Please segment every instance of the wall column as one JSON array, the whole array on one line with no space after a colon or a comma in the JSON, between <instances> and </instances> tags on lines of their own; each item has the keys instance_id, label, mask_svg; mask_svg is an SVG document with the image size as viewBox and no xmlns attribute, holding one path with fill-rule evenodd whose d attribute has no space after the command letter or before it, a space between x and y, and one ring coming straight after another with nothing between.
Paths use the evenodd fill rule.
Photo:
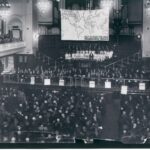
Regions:
<instances>
[{"instance_id":1,"label":"wall column","mask_svg":"<svg viewBox=\"0 0 150 150\"><path fill-rule=\"evenodd\" d=\"M33 0L32 13L33 17L32 15L32 29L33 33L32 44L33 54L35 54L37 52L38 48L38 41L39 37L38 28L38 12L37 7L36 3L37 5L37 0Z\"/></svg>"},{"instance_id":2,"label":"wall column","mask_svg":"<svg viewBox=\"0 0 150 150\"><path fill-rule=\"evenodd\" d=\"M150 58L150 6L147 5L147 0L143 0L143 30L142 45L142 56L146 58Z\"/></svg>"},{"instance_id":3,"label":"wall column","mask_svg":"<svg viewBox=\"0 0 150 150\"><path fill-rule=\"evenodd\" d=\"M59 5L60 3L60 9L65 9L66 8L66 4L65 0L60 0Z\"/></svg>"},{"instance_id":4,"label":"wall column","mask_svg":"<svg viewBox=\"0 0 150 150\"><path fill-rule=\"evenodd\" d=\"M8 56L1 58L2 63L4 68L3 69L4 72L6 72L4 73L16 70L14 68L14 56Z\"/></svg>"}]
</instances>

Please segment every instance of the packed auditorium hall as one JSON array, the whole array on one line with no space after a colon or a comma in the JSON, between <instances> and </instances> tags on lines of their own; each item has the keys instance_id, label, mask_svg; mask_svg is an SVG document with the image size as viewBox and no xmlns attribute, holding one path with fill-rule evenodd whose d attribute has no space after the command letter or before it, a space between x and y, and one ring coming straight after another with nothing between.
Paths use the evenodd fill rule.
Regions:
<instances>
[{"instance_id":1,"label":"packed auditorium hall","mask_svg":"<svg viewBox=\"0 0 150 150\"><path fill-rule=\"evenodd\" d=\"M150 143L150 41L150 0L48 0L0 0L0 143L75 143L79 140L86 144L94 143L95 140L117 141L126 144L141 144Z\"/></svg>"}]
</instances>

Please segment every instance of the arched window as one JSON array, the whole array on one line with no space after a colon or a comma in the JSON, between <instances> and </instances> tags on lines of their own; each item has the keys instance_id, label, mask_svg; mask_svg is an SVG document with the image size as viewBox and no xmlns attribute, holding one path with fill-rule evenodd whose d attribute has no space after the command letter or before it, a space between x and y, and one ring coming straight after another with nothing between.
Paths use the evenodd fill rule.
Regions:
<instances>
[{"instance_id":1,"label":"arched window","mask_svg":"<svg viewBox=\"0 0 150 150\"><path fill-rule=\"evenodd\" d=\"M22 40L22 31L23 27L22 22L19 18L15 17L13 17L8 23L8 31L10 32L12 39L12 40L16 41L20 40L18 41Z\"/></svg>"}]
</instances>

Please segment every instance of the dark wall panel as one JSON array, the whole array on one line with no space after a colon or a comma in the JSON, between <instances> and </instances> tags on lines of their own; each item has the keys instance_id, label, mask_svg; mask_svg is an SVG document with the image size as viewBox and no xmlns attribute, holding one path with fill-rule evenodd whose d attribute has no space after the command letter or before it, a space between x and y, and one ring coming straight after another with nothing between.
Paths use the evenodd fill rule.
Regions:
<instances>
[{"instance_id":1,"label":"dark wall panel","mask_svg":"<svg viewBox=\"0 0 150 150\"><path fill-rule=\"evenodd\" d=\"M44 36L40 36L39 39L39 51L43 52L44 53L53 58L58 58L61 54L61 37L58 35L42 35Z\"/></svg>"},{"instance_id":2,"label":"dark wall panel","mask_svg":"<svg viewBox=\"0 0 150 150\"><path fill-rule=\"evenodd\" d=\"M129 23L142 23L143 15L143 0L128 0L128 19Z\"/></svg>"}]
</instances>

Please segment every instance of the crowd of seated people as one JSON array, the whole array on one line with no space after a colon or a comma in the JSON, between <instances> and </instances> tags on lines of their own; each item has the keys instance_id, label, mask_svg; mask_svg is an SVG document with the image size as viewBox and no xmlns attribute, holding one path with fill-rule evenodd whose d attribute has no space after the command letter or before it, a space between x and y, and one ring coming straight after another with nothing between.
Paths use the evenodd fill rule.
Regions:
<instances>
[{"instance_id":1,"label":"crowd of seated people","mask_svg":"<svg viewBox=\"0 0 150 150\"><path fill-rule=\"evenodd\" d=\"M21 39L17 39L13 38L12 37L10 33L7 34L1 35L0 36L0 44L10 43L13 42L17 42L21 41Z\"/></svg>"},{"instance_id":2,"label":"crowd of seated people","mask_svg":"<svg viewBox=\"0 0 150 150\"><path fill-rule=\"evenodd\" d=\"M96 53L100 51L115 51L116 47L117 44L113 42L107 41L109 42L92 42L94 43L89 42L91 43L85 42L80 43L82 42L77 43L79 42L73 43L68 44L70 43L68 43L65 45L64 46L65 51L72 52L70 53L77 51L95 51Z\"/></svg>"},{"instance_id":3,"label":"crowd of seated people","mask_svg":"<svg viewBox=\"0 0 150 150\"><path fill-rule=\"evenodd\" d=\"M12 143L19 142L51 142L52 139L55 139L55 142L59 141L57 136L67 136L73 139L73 137L86 139L87 137L92 139L97 137L100 138L103 128L102 123L105 112L105 103L104 105L105 96L100 93L96 93L93 95L90 93L78 89L70 88L58 90L52 90L45 88L38 89L23 88L20 90L14 87L1 87L0 90L0 121L0 142Z\"/></svg>"},{"instance_id":4,"label":"crowd of seated people","mask_svg":"<svg viewBox=\"0 0 150 150\"><path fill-rule=\"evenodd\" d=\"M109 41L110 42L95 42L92 44L87 42L77 43L72 44L74 43L64 45L65 53L65 59L68 60L93 60L97 61L102 62L106 60L112 59L112 57L116 57L114 56L114 52L116 55L117 48L116 49L116 44Z\"/></svg>"},{"instance_id":5,"label":"crowd of seated people","mask_svg":"<svg viewBox=\"0 0 150 150\"><path fill-rule=\"evenodd\" d=\"M22 87L22 90L18 87L5 86L1 86L0 91L0 134L0 142L4 143L29 142L37 142L41 143L48 142L60 142L64 137L68 137L68 139L72 139L76 138L81 139L100 139L104 128L103 124L105 113L105 95L100 92L90 92L75 88L65 88L57 89L40 88ZM120 99L120 112L121 112L119 120L120 132L120 137L122 141L125 141L125 138L132 139L136 139L136 142L142 142L150 136L150 94L136 94L122 95L118 94L118 98Z\"/></svg>"},{"instance_id":6,"label":"crowd of seated people","mask_svg":"<svg viewBox=\"0 0 150 150\"><path fill-rule=\"evenodd\" d=\"M146 73L142 67L143 65L141 60L133 62L124 62L123 66L120 61L116 66L113 67L113 66L105 68L104 66L98 63L92 63L87 67L83 67L80 65L80 61L77 61L67 62L64 60L59 61L61 62L57 62L56 67L54 63L52 65L48 65L44 59L44 62L40 64L39 68L41 68L42 66L44 73L47 69L47 74L53 74L53 70L54 71L56 76L84 76L87 78L92 78L93 76L96 78L98 78L98 76L106 78L113 78L138 79L149 79L149 77L150 77L148 73ZM38 62L40 61L36 61ZM38 64L40 63L36 63Z\"/></svg>"},{"instance_id":7,"label":"crowd of seated people","mask_svg":"<svg viewBox=\"0 0 150 150\"><path fill-rule=\"evenodd\" d=\"M0 38L0 44L9 43L12 41L9 35L1 35Z\"/></svg>"},{"instance_id":8,"label":"crowd of seated people","mask_svg":"<svg viewBox=\"0 0 150 150\"><path fill-rule=\"evenodd\" d=\"M142 142L146 139L150 137L150 99L150 95L133 94L129 94L131 95L121 96L121 106L120 127L121 131L120 134L122 138L122 139L126 139L126 137L133 139L131 140L135 139L136 140L135 142L141 141ZM137 140L138 138L140 140Z\"/></svg>"},{"instance_id":9,"label":"crowd of seated people","mask_svg":"<svg viewBox=\"0 0 150 150\"><path fill-rule=\"evenodd\" d=\"M75 53L66 53L65 55L65 59L68 60L93 60L102 62L106 60L111 59L113 56L113 51L100 51L97 53L94 52L96 51L78 51Z\"/></svg>"},{"instance_id":10,"label":"crowd of seated people","mask_svg":"<svg viewBox=\"0 0 150 150\"><path fill-rule=\"evenodd\" d=\"M18 87L14 87L3 85L0 89L0 142L4 143L29 142L38 142L42 143L47 142L60 142L65 135L69 139L79 138L80 139L96 139L96 138L100 139L104 128L103 124L106 109L105 108L105 94L98 92L91 92L83 90L76 88L68 88L52 89L41 87L43 88L38 88L26 87L22 86L22 89ZM122 95L118 94L118 99L120 99L120 112L119 125L120 137L123 142L127 137L129 141L135 139L138 144L139 140L141 142L150 137L150 95L145 93L141 94L134 94Z\"/></svg>"},{"instance_id":11,"label":"crowd of seated people","mask_svg":"<svg viewBox=\"0 0 150 150\"><path fill-rule=\"evenodd\" d=\"M52 80L56 80L55 79L59 81L60 78L68 79L73 78L71 79L79 78L85 80L97 80L99 81L103 79L110 79L116 85L121 86L117 83L120 81L124 81L124 79L129 80L128 85L134 86L136 83L138 87L138 83L134 80L147 80L150 78L150 74L149 73L144 71L142 67L142 63L141 62L129 63L124 65L124 66L119 63L117 66L113 67L104 68L104 67L96 65L94 65L91 67L83 68L73 63L75 62L66 63L62 61L62 62L56 65L52 65L45 63L44 64L40 63L34 63L37 65L33 67L25 67L27 66L22 67L22 66L17 68L15 74L9 75L9 79L6 79L7 81L12 80L10 81L15 81L21 83L29 83L32 76L36 77L35 78L35 83L42 83L43 85L44 79L49 78Z\"/></svg>"}]
</instances>

